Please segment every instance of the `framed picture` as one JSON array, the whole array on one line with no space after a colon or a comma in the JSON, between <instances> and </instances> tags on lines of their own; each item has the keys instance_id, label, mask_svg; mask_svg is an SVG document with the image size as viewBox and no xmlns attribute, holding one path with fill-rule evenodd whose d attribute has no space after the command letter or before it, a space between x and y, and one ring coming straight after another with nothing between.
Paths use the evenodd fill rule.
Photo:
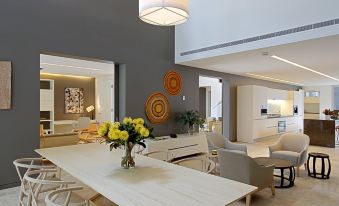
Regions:
<instances>
[{"instance_id":1,"label":"framed picture","mask_svg":"<svg viewBox=\"0 0 339 206\"><path fill-rule=\"evenodd\" d=\"M11 107L11 62L9 61L0 61L0 109L10 109Z\"/></svg>"},{"instance_id":2,"label":"framed picture","mask_svg":"<svg viewBox=\"0 0 339 206\"><path fill-rule=\"evenodd\" d=\"M79 114L84 112L84 92L83 88L65 88L65 113L72 114Z\"/></svg>"}]
</instances>

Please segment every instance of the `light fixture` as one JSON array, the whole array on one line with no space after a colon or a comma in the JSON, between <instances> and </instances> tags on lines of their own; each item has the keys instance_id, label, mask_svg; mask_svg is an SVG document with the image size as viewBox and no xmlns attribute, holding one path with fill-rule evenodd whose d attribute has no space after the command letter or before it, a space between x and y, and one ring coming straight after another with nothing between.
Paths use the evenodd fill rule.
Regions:
<instances>
[{"instance_id":1,"label":"light fixture","mask_svg":"<svg viewBox=\"0 0 339 206\"><path fill-rule=\"evenodd\" d=\"M279 57L275 55L270 56L273 58L281 61L292 65L305 70L312 72L317 74L331 79L337 81L339 81L339 79L336 78L325 74L315 70L298 64L283 58Z\"/></svg>"},{"instance_id":2,"label":"light fixture","mask_svg":"<svg viewBox=\"0 0 339 206\"><path fill-rule=\"evenodd\" d=\"M95 108L93 105L90 105L90 106L86 108L86 111L89 113L91 113L91 119L94 120L94 112L92 112L96 109Z\"/></svg>"},{"instance_id":3,"label":"light fixture","mask_svg":"<svg viewBox=\"0 0 339 206\"><path fill-rule=\"evenodd\" d=\"M260 78L271 80L277 81L281 82L286 83L297 85L302 85L302 84L286 80L276 78L260 75L259 75L251 73L245 73L248 75Z\"/></svg>"},{"instance_id":4,"label":"light fixture","mask_svg":"<svg viewBox=\"0 0 339 206\"><path fill-rule=\"evenodd\" d=\"M188 7L189 3L188 0L139 0L139 18L145 22L151 24L161 26L170 26L177 25L183 23L187 20L189 16Z\"/></svg>"},{"instance_id":5,"label":"light fixture","mask_svg":"<svg viewBox=\"0 0 339 206\"><path fill-rule=\"evenodd\" d=\"M97 71L101 71L103 70L99 69L84 67L77 66L67 65L57 64L47 63L40 63L40 65L46 65L50 66L65 67L74 68L81 69L90 70Z\"/></svg>"},{"instance_id":6,"label":"light fixture","mask_svg":"<svg viewBox=\"0 0 339 206\"><path fill-rule=\"evenodd\" d=\"M41 75L47 75L52 76L65 77L78 78L91 79L92 77L83 76L71 75L60 74L54 73L50 73L40 72Z\"/></svg>"}]
</instances>

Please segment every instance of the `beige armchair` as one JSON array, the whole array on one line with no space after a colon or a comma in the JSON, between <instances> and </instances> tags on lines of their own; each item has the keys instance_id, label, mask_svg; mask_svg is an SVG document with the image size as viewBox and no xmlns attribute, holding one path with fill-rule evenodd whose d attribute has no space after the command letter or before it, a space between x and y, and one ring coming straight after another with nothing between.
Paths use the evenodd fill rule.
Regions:
<instances>
[{"instance_id":1,"label":"beige armchair","mask_svg":"<svg viewBox=\"0 0 339 206\"><path fill-rule=\"evenodd\" d=\"M221 149L219 152L220 176L226 178L236 181L251 185L258 187L258 190L265 189L263 188L270 187L271 189L272 195L275 195L275 188L273 176L274 165L266 166L261 166L256 163L251 157L247 156L245 152L239 151ZM245 204L249 205L250 197Z\"/></svg>"},{"instance_id":2,"label":"beige armchair","mask_svg":"<svg viewBox=\"0 0 339 206\"><path fill-rule=\"evenodd\" d=\"M247 146L233 143L228 140L223 136L219 134L211 132L207 132L206 135L209 151L210 152L213 150L219 150L221 149L234 150L246 152L244 153L247 154Z\"/></svg>"},{"instance_id":3,"label":"beige armchair","mask_svg":"<svg viewBox=\"0 0 339 206\"><path fill-rule=\"evenodd\" d=\"M297 176L299 176L299 167L303 165L304 164L306 169L307 152L309 146L310 140L308 136L304 134L298 133L288 133L283 135L279 138L278 142L271 146L269 146L270 156L270 157L279 159L290 160L294 167L297 167Z\"/></svg>"}]
</instances>

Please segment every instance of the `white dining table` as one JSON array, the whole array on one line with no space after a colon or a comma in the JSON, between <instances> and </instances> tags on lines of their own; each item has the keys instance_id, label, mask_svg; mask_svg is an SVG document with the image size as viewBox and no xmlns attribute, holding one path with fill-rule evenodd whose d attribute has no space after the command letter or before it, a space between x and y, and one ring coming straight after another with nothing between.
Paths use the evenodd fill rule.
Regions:
<instances>
[{"instance_id":1,"label":"white dining table","mask_svg":"<svg viewBox=\"0 0 339 206\"><path fill-rule=\"evenodd\" d=\"M108 146L104 144L94 143L90 144L77 145L40 149L34 150L43 157L44 157L69 174L119 206L224 206L244 198L250 201L250 195L256 191L256 187L213 175L207 174L187 168L140 155L135 156L136 167L132 169L123 169L120 165L122 154L122 150L113 150L111 153Z\"/></svg>"}]
</instances>

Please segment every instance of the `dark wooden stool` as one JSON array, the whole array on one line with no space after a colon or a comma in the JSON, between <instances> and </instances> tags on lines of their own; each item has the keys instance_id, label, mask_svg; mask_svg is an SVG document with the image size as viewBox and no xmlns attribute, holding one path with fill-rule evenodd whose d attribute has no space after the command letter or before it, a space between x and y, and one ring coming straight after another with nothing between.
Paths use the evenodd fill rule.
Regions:
<instances>
[{"instance_id":1,"label":"dark wooden stool","mask_svg":"<svg viewBox=\"0 0 339 206\"><path fill-rule=\"evenodd\" d=\"M309 153L308 157L307 166L308 171L308 175L314 178L323 179L329 179L330 177L331 169L331 165L330 161L329 156L328 154L320 153ZM316 170L316 160L317 158L321 159L322 164L321 167L321 173L317 173ZM311 157L313 158L313 169L311 172L310 169L309 163ZM328 167L327 174L325 174L325 159L327 159L328 163Z\"/></svg>"}]
</instances>

